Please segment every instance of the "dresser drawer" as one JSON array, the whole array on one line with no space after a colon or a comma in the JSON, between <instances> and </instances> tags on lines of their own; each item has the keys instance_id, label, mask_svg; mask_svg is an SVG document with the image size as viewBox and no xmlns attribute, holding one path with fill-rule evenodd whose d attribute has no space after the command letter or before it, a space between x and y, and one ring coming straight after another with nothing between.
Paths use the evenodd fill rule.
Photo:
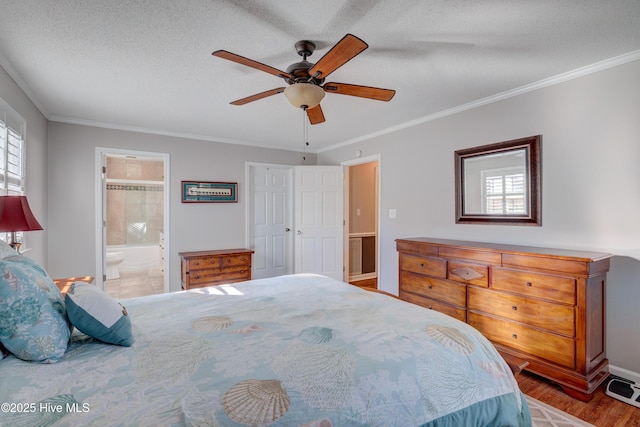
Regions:
<instances>
[{"instance_id":1,"label":"dresser drawer","mask_svg":"<svg viewBox=\"0 0 640 427\"><path fill-rule=\"evenodd\" d=\"M400 277L402 290L408 292L433 299L464 307L466 304L466 286L449 281L416 274L405 271L402 271Z\"/></svg>"},{"instance_id":2,"label":"dresser drawer","mask_svg":"<svg viewBox=\"0 0 640 427\"><path fill-rule=\"evenodd\" d=\"M425 257L400 253L400 269L403 270L432 276L442 278L446 278L447 265L445 260L437 258Z\"/></svg>"},{"instance_id":3,"label":"dresser drawer","mask_svg":"<svg viewBox=\"0 0 640 427\"><path fill-rule=\"evenodd\" d=\"M188 270L194 270L215 268L219 267L220 263L220 257L216 256L204 256L202 257L195 257L187 260L188 266Z\"/></svg>"},{"instance_id":4,"label":"dresser drawer","mask_svg":"<svg viewBox=\"0 0 640 427\"><path fill-rule=\"evenodd\" d=\"M250 280L250 270L246 267L234 267L224 269L219 273L216 279L217 282L226 282L235 281Z\"/></svg>"},{"instance_id":5,"label":"dresser drawer","mask_svg":"<svg viewBox=\"0 0 640 427\"><path fill-rule=\"evenodd\" d=\"M574 307L552 303L504 293L482 288L468 287L468 306L470 310L480 311L513 320L556 333L571 337L575 337L575 322Z\"/></svg>"},{"instance_id":6,"label":"dresser drawer","mask_svg":"<svg viewBox=\"0 0 640 427\"><path fill-rule=\"evenodd\" d=\"M410 302L421 306L430 309L446 314L463 322L466 322L466 311L464 307L458 307L429 298L405 292L401 290L399 296L402 300Z\"/></svg>"},{"instance_id":7,"label":"dresser drawer","mask_svg":"<svg viewBox=\"0 0 640 427\"><path fill-rule=\"evenodd\" d=\"M243 254L239 254L237 255L222 256L220 259L221 261L220 263L222 267L235 266L245 266L250 265L250 256Z\"/></svg>"},{"instance_id":8,"label":"dresser drawer","mask_svg":"<svg viewBox=\"0 0 640 427\"><path fill-rule=\"evenodd\" d=\"M479 250L478 248L471 248L449 247L445 246L441 248L440 246L438 255L443 258L456 259L462 259L491 264L500 264L501 260L501 256L500 252Z\"/></svg>"},{"instance_id":9,"label":"dresser drawer","mask_svg":"<svg viewBox=\"0 0 640 427\"><path fill-rule=\"evenodd\" d=\"M468 312L468 323L477 329L491 341L532 355L571 369L575 369L575 343L572 339L549 333L540 331L524 325L483 315L473 312Z\"/></svg>"},{"instance_id":10,"label":"dresser drawer","mask_svg":"<svg viewBox=\"0 0 640 427\"><path fill-rule=\"evenodd\" d=\"M230 267L230 268L210 270L202 270L194 271L189 274L188 288L195 288L211 286L227 283L232 283L251 279L251 271L246 267Z\"/></svg>"},{"instance_id":11,"label":"dresser drawer","mask_svg":"<svg viewBox=\"0 0 640 427\"><path fill-rule=\"evenodd\" d=\"M448 279L456 281L481 286L488 287L489 267L486 265L476 264L458 261L450 261L448 267Z\"/></svg>"},{"instance_id":12,"label":"dresser drawer","mask_svg":"<svg viewBox=\"0 0 640 427\"><path fill-rule=\"evenodd\" d=\"M492 272L492 288L498 290L502 290L506 291L571 305L576 304L576 283L574 278L542 274L525 271L495 267Z\"/></svg>"},{"instance_id":13,"label":"dresser drawer","mask_svg":"<svg viewBox=\"0 0 640 427\"><path fill-rule=\"evenodd\" d=\"M188 283L190 287L198 284L205 283L209 283L217 280L220 275L219 267L215 269L208 269L194 270L188 273Z\"/></svg>"}]
</instances>

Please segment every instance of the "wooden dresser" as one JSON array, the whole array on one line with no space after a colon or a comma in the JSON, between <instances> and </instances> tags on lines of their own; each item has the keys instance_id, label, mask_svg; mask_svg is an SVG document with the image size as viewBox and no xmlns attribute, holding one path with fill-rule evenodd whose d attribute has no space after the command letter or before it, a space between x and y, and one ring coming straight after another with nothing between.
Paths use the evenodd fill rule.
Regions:
<instances>
[{"instance_id":1,"label":"wooden dresser","mask_svg":"<svg viewBox=\"0 0 640 427\"><path fill-rule=\"evenodd\" d=\"M605 298L606 274L609 269L610 254L579 251L425 238L396 239L399 256L399 294L400 298L447 314L470 324L482 332L507 359L528 363L524 369L536 373L557 383L570 395L581 400L588 401L595 390L608 376L608 360L606 356Z\"/></svg>"},{"instance_id":2,"label":"wooden dresser","mask_svg":"<svg viewBox=\"0 0 640 427\"><path fill-rule=\"evenodd\" d=\"M178 253L181 259L181 272L182 288L187 289L203 287L225 283L230 283L248 280L251 280L252 274L252 258L253 250L245 249L229 249L227 250L218 250L187 252Z\"/></svg>"}]
</instances>

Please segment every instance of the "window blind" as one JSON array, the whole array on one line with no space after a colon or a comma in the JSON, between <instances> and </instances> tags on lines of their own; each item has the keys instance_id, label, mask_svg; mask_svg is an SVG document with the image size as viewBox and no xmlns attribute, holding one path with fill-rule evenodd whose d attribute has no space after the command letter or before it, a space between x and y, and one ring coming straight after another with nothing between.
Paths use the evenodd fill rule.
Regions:
<instances>
[{"instance_id":1,"label":"window blind","mask_svg":"<svg viewBox=\"0 0 640 427\"><path fill-rule=\"evenodd\" d=\"M4 101L0 99L0 194L23 194L24 190L24 135L26 126L26 122L10 107Z\"/></svg>"}]
</instances>

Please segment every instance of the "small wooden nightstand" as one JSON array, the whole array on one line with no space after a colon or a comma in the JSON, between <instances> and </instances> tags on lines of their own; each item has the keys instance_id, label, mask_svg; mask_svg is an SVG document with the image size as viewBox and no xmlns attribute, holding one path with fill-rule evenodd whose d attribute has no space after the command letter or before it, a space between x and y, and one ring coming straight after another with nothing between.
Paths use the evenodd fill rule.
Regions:
<instances>
[{"instance_id":1,"label":"small wooden nightstand","mask_svg":"<svg viewBox=\"0 0 640 427\"><path fill-rule=\"evenodd\" d=\"M74 282L79 281L89 283L93 283L95 277L91 276L80 276L76 277L72 277L57 279L53 279L54 284L58 287L60 291L63 296L68 292L71 286Z\"/></svg>"}]
</instances>

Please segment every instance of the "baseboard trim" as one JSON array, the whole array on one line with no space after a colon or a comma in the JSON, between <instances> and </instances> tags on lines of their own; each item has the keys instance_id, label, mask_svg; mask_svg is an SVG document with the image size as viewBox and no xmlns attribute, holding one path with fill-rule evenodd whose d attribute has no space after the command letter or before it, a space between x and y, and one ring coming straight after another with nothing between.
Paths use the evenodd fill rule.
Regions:
<instances>
[{"instance_id":1,"label":"baseboard trim","mask_svg":"<svg viewBox=\"0 0 640 427\"><path fill-rule=\"evenodd\" d=\"M617 376L633 381L640 384L640 373L629 370L612 365L610 365L609 368L611 374Z\"/></svg>"}]
</instances>

